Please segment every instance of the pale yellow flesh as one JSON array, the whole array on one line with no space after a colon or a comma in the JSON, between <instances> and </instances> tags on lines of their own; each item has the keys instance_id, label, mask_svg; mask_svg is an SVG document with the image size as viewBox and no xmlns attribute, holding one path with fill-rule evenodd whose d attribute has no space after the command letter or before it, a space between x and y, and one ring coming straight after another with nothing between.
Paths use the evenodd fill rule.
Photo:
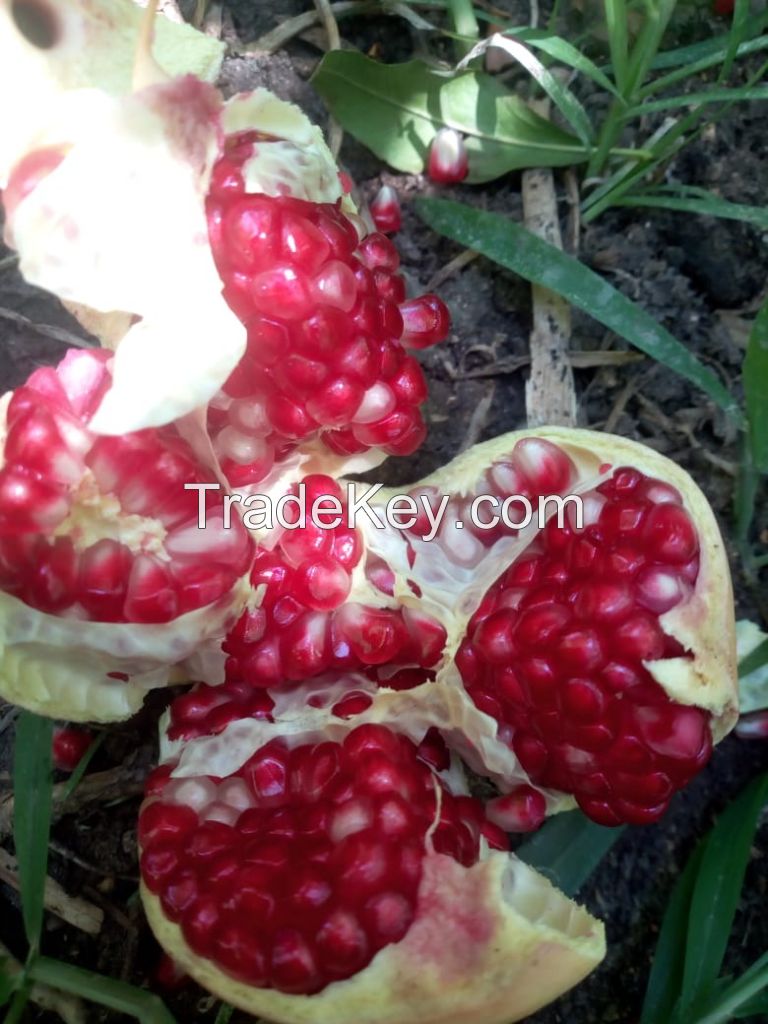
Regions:
<instances>
[{"instance_id":1,"label":"pale yellow flesh","mask_svg":"<svg viewBox=\"0 0 768 1024\"><path fill-rule=\"evenodd\" d=\"M555 999L585 977L605 956L604 926L553 887L548 881L513 856L495 852L468 870L446 856L433 854L425 859L416 920L402 942L383 948L364 971L344 981L331 984L310 998L250 987L237 981L189 949L178 926L167 920L158 899L142 885L142 897L150 925L162 947L202 986L238 1008L279 1024L469 1024L512 1024Z\"/></svg>"}]
</instances>

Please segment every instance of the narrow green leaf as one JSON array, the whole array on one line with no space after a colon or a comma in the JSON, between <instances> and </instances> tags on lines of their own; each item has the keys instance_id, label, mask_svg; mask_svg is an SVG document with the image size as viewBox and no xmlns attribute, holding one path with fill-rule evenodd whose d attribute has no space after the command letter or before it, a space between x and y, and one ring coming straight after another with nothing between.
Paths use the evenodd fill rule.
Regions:
<instances>
[{"instance_id":1,"label":"narrow green leaf","mask_svg":"<svg viewBox=\"0 0 768 1024\"><path fill-rule=\"evenodd\" d=\"M176 1024L175 1018L171 1015L160 998L152 993L117 980L46 957L37 957L28 969L28 977L32 980L75 995L118 1012L130 1015L144 1024Z\"/></svg>"},{"instance_id":2,"label":"narrow green leaf","mask_svg":"<svg viewBox=\"0 0 768 1024\"><path fill-rule=\"evenodd\" d=\"M751 330L743 367L743 380L750 446L753 463L758 472L768 473L768 300L766 300L757 314Z\"/></svg>"},{"instance_id":3,"label":"narrow green leaf","mask_svg":"<svg viewBox=\"0 0 768 1024\"><path fill-rule=\"evenodd\" d=\"M652 70L662 70L681 67L687 70L701 59L711 59L712 64L721 63L727 53L731 35L729 31L697 43L663 51L656 56L651 66ZM747 23L747 34L752 41L768 24L768 13L759 13L750 18ZM744 52L744 46L750 44L746 43L739 48Z\"/></svg>"},{"instance_id":4,"label":"narrow green leaf","mask_svg":"<svg viewBox=\"0 0 768 1024\"><path fill-rule=\"evenodd\" d=\"M750 0L735 0L728 42L726 55L718 77L719 82L725 81L730 74L740 46L747 38L749 33L750 5Z\"/></svg>"},{"instance_id":5,"label":"narrow green leaf","mask_svg":"<svg viewBox=\"0 0 768 1024\"><path fill-rule=\"evenodd\" d=\"M466 247L477 251L528 280L554 291L658 361L698 386L740 424L743 419L740 410L719 379L649 314L580 262L527 231L524 227L506 218L447 200L421 199L416 204L420 216L434 229Z\"/></svg>"},{"instance_id":6,"label":"narrow green leaf","mask_svg":"<svg viewBox=\"0 0 768 1024\"><path fill-rule=\"evenodd\" d=\"M768 230L768 207L758 207L730 202L713 195L702 198L640 192L630 194L617 200L614 205L621 206L653 208L661 208L681 212L717 217L750 223L764 230Z\"/></svg>"},{"instance_id":7,"label":"narrow green leaf","mask_svg":"<svg viewBox=\"0 0 768 1024\"><path fill-rule=\"evenodd\" d=\"M518 39L496 34L477 45L465 58L465 63L493 48L501 49L525 69L554 103L586 147L590 147L593 136L593 129L586 111L574 94L555 77L531 51Z\"/></svg>"},{"instance_id":8,"label":"narrow green leaf","mask_svg":"<svg viewBox=\"0 0 768 1024\"><path fill-rule=\"evenodd\" d=\"M768 952L766 952L739 978L723 990L719 990L716 997L709 1006L701 1010L697 1016L696 1024L727 1024L730 1020L744 1018L753 1000L766 1004L764 992L768 984Z\"/></svg>"},{"instance_id":9,"label":"narrow green leaf","mask_svg":"<svg viewBox=\"0 0 768 1024\"><path fill-rule=\"evenodd\" d=\"M662 922L644 1000L640 1024L657 1024L668 1021L680 994L683 972L686 938L691 900L703 852L703 844L700 844L689 858L685 868L674 887Z\"/></svg>"},{"instance_id":10,"label":"narrow green leaf","mask_svg":"<svg viewBox=\"0 0 768 1024\"><path fill-rule=\"evenodd\" d=\"M94 739L78 763L75 769L70 776L64 788L61 799L63 803L70 797L80 783L85 773L95 754L103 742L106 734L102 732Z\"/></svg>"},{"instance_id":11,"label":"narrow green leaf","mask_svg":"<svg viewBox=\"0 0 768 1024\"><path fill-rule=\"evenodd\" d=\"M19 869L21 898L26 935L32 951L38 949L43 919L43 901L47 867L52 795L52 742L53 724L50 720L22 710L16 722L14 765L14 836Z\"/></svg>"},{"instance_id":12,"label":"narrow green leaf","mask_svg":"<svg viewBox=\"0 0 768 1024\"><path fill-rule=\"evenodd\" d=\"M311 80L339 123L380 158L403 172L422 172L430 145L437 131L445 125L464 134L470 160L470 182L485 182L522 167L565 166L585 160L588 153L580 141L532 112L525 103L489 74L471 71L448 75L433 70L420 60L390 66L378 63L353 50L327 53Z\"/></svg>"},{"instance_id":13,"label":"narrow green leaf","mask_svg":"<svg viewBox=\"0 0 768 1024\"><path fill-rule=\"evenodd\" d=\"M604 5L613 72L620 94L624 94L628 72L628 23L626 5L624 0L604 0Z\"/></svg>"},{"instance_id":14,"label":"narrow green leaf","mask_svg":"<svg viewBox=\"0 0 768 1024\"><path fill-rule=\"evenodd\" d=\"M226 1003L221 1003L215 1020L214 1024L228 1024L234 1012L234 1007Z\"/></svg>"},{"instance_id":15,"label":"narrow green leaf","mask_svg":"<svg viewBox=\"0 0 768 1024\"><path fill-rule=\"evenodd\" d=\"M624 120L642 117L650 113L720 102L738 102L752 100L763 100L768 99L768 86L756 86L747 87L719 88L699 91L652 101L648 101L628 109L624 116Z\"/></svg>"},{"instance_id":16,"label":"narrow green leaf","mask_svg":"<svg viewBox=\"0 0 768 1024\"><path fill-rule=\"evenodd\" d=\"M768 992L762 990L762 992L746 1001L739 1009L732 1013L733 1019L742 1019L759 1016L768 1018Z\"/></svg>"},{"instance_id":17,"label":"narrow green leaf","mask_svg":"<svg viewBox=\"0 0 768 1024\"><path fill-rule=\"evenodd\" d=\"M768 663L768 639L764 641L739 663L739 675L745 677L760 669Z\"/></svg>"},{"instance_id":18,"label":"narrow green leaf","mask_svg":"<svg viewBox=\"0 0 768 1024\"><path fill-rule=\"evenodd\" d=\"M708 998L713 984L719 975L741 891L759 814L768 799L768 774L755 779L738 798L725 809L705 843L696 886L692 898L688 926L686 956L681 989L680 1004L683 1016Z\"/></svg>"},{"instance_id":19,"label":"narrow green leaf","mask_svg":"<svg viewBox=\"0 0 768 1024\"><path fill-rule=\"evenodd\" d=\"M598 825L588 819L579 811L571 811L555 815L516 850L516 855L549 878L564 893L571 896L575 895L588 879L601 861L624 832L623 827L609 828Z\"/></svg>"},{"instance_id":20,"label":"narrow green leaf","mask_svg":"<svg viewBox=\"0 0 768 1024\"><path fill-rule=\"evenodd\" d=\"M17 989L4 1019L3 1024L18 1024L22 1021L25 1010L29 1001L29 993L30 987L28 983Z\"/></svg>"},{"instance_id":21,"label":"narrow green leaf","mask_svg":"<svg viewBox=\"0 0 768 1024\"><path fill-rule=\"evenodd\" d=\"M547 54L560 63L567 65L583 74L619 100L620 95L612 81L592 61L566 40L558 36L540 29L524 28L505 28L504 34L523 41L533 48L538 49Z\"/></svg>"}]
</instances>

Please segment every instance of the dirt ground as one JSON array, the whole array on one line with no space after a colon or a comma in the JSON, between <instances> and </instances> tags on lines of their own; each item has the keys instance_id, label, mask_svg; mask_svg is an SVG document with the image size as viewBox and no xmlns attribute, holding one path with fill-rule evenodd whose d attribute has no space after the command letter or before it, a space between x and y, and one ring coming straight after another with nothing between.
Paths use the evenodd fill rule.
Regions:
<instances>
[{"instance_id":1,"label":"dirt ground","mask_svg":"<svg viewBox=\"0 0 768 1024\"><path fill-rule=\"evenodd\" d=\"M752 314L766 284L768 238L746 225L658 211L611 211L581 232L579 256L664 324L737 392L745 336L744 319ZM580 896L607 924L609 952L604 964L574 992L529 1019L532 1024L636 1023L659 925L674 879L692 848L730 798L768 764L768 743L747 743L731 737L718 747L708 768L672 805L664 820L653 827L628 829ZM150 987L159 954L138 905L135 826L142 776L154 762L156 722L169 697L155 694L143 712L127 725L110 729L91 771L112 771L119 783L115 798L89 805L60 819L54 829L49 872L67 888L102 907L106 915L102 934L94 940L48 916L43 948L48 954ZM413 480L442 464L468 444L524 425L524 371L518 360L527 353L531 314L529 289L523 281L479 258L439 286L454 318L449 342L423 354L432 393L426 413L431 431L423 448L412 458L389 461L377 475L393 484ZM581 424L604 428L651 445L691 471L712 502L727 539L731 537L734 471L739 455L736 435L703 394L646 358L623 365L576 371ZM673 170L675 179L707 187L736 202L762 204L768 189L768 104L752 104L707 133L679 158ZM83 334L59 304L24 284L6 250L0 250L0 386L15 386L36 366L60 357L71 336ZM382 182L398 187L404 206L404 227L396 238L411 289L422 291L459 251L454 244L433 235L417 218L410 200L435 191L423 178L394 173L348 137L340 157L365 197L371 199ZM223 81L228 92L261 84L300 104L319 121L324 119L322 104L306 81L320 54L312 44L296 40L272 58L233 58L227 62ZM768 827L761 828L726 966L737 973L768 949L768 916L765 912L768 875ZM224 30L230 42L250 42L309 4L288 0L263 4L234 0L225 5ZM375 44L384 60L402 59L410 42L395 18L374 17L343 22L343 36L365 51ZM439 194L517 218L521 212L519 174L489 185L440 190ZM213 1021L217 1004L192 985L164 996L180 1024ZM0 883L0 940L20 955L24 949L17 893ZM585 315L575 315L573 349L626 351L627 346ZM734 552L734 578L739 614L765 623L768 589L748 590ZM10 788L9 766L13 732L13 710L0 705L0 804ZM768 540L768 503L763 492L756 532ZM565 233L572 217L561 176L557 176ZM117 1022L121 1016L91 1008L89 1021ZM30 1008L26 1020L48 1024L57 1018ZM0 814L0 842L11 848Z\"/></svg>"}]
</instances>

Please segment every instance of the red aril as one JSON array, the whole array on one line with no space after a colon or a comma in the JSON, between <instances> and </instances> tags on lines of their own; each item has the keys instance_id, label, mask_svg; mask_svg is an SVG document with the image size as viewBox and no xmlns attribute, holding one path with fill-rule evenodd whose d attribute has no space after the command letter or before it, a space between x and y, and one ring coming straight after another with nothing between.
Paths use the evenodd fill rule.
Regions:
<instances>
[{"instance_id":1,"label":"red aril","mask_svg":"<svg viewBox=\"0 0 768 1024\"><path fill-rule=\"evenodd\" d=\"M69 727L62 727L54 730L52 746L52 754L54 767L61 771L69 773L74 772L93 742L93 735L87 730Z\"/></svg>"},{"instance_id":2,"label":"red aril","mask_svg":"<svg viewBox=\"0 0 768 1024\"><path fill-rule=\"evenodd\" d=\"M75 719L124 717L140 703L144 685L160 685L167 679L170 666L187 658L202 641L218 636L245 601L245 580L252 558L252 542L237 515L227 528L219 485L204 494L202 528L198 524L199 491L186 489L188 485L211 483L207 473L172 426L116 437L95 436L88 424L110 382L109 353L73 350L54 368L40 368L5 401L3 435L3 464L0 470L0 595L5 632L2 693L26 706Z\"/></svg>"},{"instance_id":3,"label":"red aril","mask_svg":"<svg viewBox=\"0 0 768 1024\"><path fill-rule=\"evenodd\" d=\"M254 132L229 136L214 171L207 207L212 250L224 284L224 296L248 329L248 350L213 403L207 426L222 469L234 488L244 489L261 481L297 447L317 439L333 453L346 454L377 448L388 454L410 454L425 436L418 407L427 395L420 366L403 353L403 346L424 347L444 339L450 326L446 308L434 294L405 301L405 285L397 273L399 258L391 242L379 233L360 240L356 223L345 213L342 204L311 202L293 192L290 186L266 193L252 187L252 171L286 149L283 141Z\"/></svg>"}]
</instances>

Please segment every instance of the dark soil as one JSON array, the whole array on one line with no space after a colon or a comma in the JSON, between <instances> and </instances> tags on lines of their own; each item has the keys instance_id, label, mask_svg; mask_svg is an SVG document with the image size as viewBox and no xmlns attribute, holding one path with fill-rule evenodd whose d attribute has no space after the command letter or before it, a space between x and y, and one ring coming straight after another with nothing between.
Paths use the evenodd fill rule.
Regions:
<instances>
[{"instance_id":1,"label":"dark soil","mask_svg":"<svg viewBox=\"0 0 768 1024\"><path fill-rule=\"evenodd\" d=\"M668 327L737 392L744 342L739 313L750 316L765 284L767 240L744 224L662 212L627 209L608 213L581 233L580 257ZM692 848L727 802L768 763L768 743L746 743L730 737L718 747L708 768L673 804L663 821L653 827L628 829L580 895L586 905L606 922L610 949L604 964L568 996L530 1018L531 1024L636 1023L660 923L674 881ZM138 901L135 828L138 780L154 762L156 721L170 696L154 694L141 714L125 726L110 728L91 769L126 772L123 797L64 816L54 828L49 872L69 890L105 908L103 933L93 940L48 915L42 949L52 956L151 988L159 951L145 924ZM423 354L431 388L428 441L414 458L389 461L377 475L394 484L416 479L447 461L467 444L525 425L524 369L509 370L509 363L527 353L531 314L529 289L523 281L480 258L446 280L439 290L454 314L449 342ZM733 471L739 460L738 436L700 391L646 358L626 365L577 370L581 424L598 429L609 423L615 432L651 444L692 473L712 501L727 539L732 536ZM745 106L684 152L672 169L674 179L713 188L733 201L761 204L768 190L768 106ZM60 358L70 333L82 337L81 329L55 301L26 285L0 249L0 384L14 387L36 366ZM348 137L340 155L364 197L371 199L383 181L397 186L404 204L404 226L397 238L409 284L420 291L460 250L423 227L409 200L433 190L422 178L393 173ZM272 58L231 58L225 67L224 86L230 92L261 84L298 103L321 122L325 112L307 80L319 56L312 44L297 39ZM766 901L768 826L759 832L727 960L728 972L740 972L768 948ZM249 42L309 5L292 0L264 4L233 0L225 5L224 32L230 43ZM414 48L413 34L398 19L380 17L342 22L343 37L365 51L374 45L384 60L405 59ZM439 193L517 219L521 212L519 175L481 188L464 187ZM166 1000L180 1023L213 1022L217 1004L201 990L189 985ZM0 940L21 957L25 946L17 893L0 883ZM584 315L575 316L573 348L626 350L626 344ZM747 586L735 549L731 544L738 614L760 621L767 595ZM13 710L0 706L0 800L9 790ZM763 494L754 538L768 539L768 505ZM90 1007L88 1021L116 1022L126 1018ZM45 1023L58 1018L29 1008L25 1020ZM478 420L475 410L486 401L488 413ZM563 225L567 227L569 206L562 201Z\"/></svg>"}]
</instances>

